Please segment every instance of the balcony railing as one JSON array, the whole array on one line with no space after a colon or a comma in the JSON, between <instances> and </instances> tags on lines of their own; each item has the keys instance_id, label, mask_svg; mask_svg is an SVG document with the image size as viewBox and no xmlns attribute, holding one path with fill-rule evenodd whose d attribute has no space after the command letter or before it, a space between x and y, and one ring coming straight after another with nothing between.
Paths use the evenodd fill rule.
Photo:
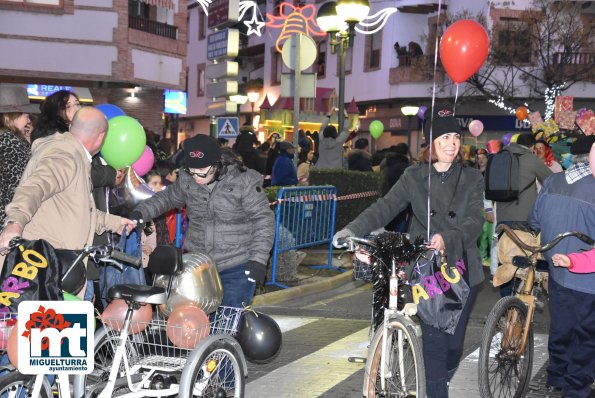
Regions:
<instances>
[{"instance_id":1,"label":"balcony railing","mask_svg":"<svg viewBox=\"0 0 595 398\"><path fill-rule=\"evenodd\" d=\"M129 28L134 29L153 34L164 37L173 39L177 39L177 27L140 17L136 16L129 16Z\"/></svg>"},{"instance_id":2,"label":"balcony railing","mask_svg":"<svg viewBox=\"0 0 595 398\"><path fill-rule=\"evenodd\" d=\"M553 55L553 64L559 64L564 63L568 65L592 65L595 61L595 53L584 52L580 53L566 53L558 52Z\"/></svg>"}]
</instances>

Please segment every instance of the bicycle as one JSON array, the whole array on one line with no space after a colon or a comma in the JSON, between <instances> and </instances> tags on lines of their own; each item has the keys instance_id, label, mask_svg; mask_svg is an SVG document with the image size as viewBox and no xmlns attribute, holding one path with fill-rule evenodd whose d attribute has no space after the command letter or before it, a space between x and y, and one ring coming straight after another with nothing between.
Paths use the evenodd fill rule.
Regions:
<instances>
[{"instance_id":1,"label":"bicycle","mask_svg":"<svg viewBox=\"0 0 595 398\"><path fill-rule=\"evenodd\" d=\"M405 286L405 274L402 263L398 263L396 251L389 248L390 266L380 256L381 248L378 243L380 239L393 239L395 243L394 247L402 247L404 240L404 235L398 234L384 234L374 240L351 237L344 239L348 246L347 251L354 253L359 253L358 260L366 262L370 259L369 264L376 262L375 266L385 267L387 271L390 270L388 292L388 306L381 311L377 311L372 323L381 318L381 323L375 328L366 362L363 390L364 397L390 396L395 397L425 396L425 371L420 337L417 332L418 327L412 317L416 312L416 305L411 302L405 302L403 297L399 300L400 287Z\"/></svg>"},{"instance_id":2,"label":"bicycle","mask_svg":"<svg viewBox=\"0 0 595 398\"><path fill-rule=\"evenodd\" d=\"M156 316L148 322L133 321L134 312L144 305L161 305L166 303L168 290L162 287L137 285L117 285L110 288L109 295L111 299L124 299L128 305L124 320L103 319L106 325L95 332L95 369L90 375L75 375L71 391L68 378L57 376L59 394L63 397L107 397L118 396L125 397L172 396L189 397L193 396L208 397L231 396L242 397L247 366L240 346L231 335L236 333L243 308L220 307L211 318L209 329L194 331L200 335L208 335L192 348L180 348L171 343L167 336L167 329L173 327L164 319ZM26 376L14 371L10 376L0 378L0 397L4 392L13 395L22 391L37 397L52 397L52 390L44 375ZM168 246L159 246L152 254L149 261L149 269L153 274L174 275L182 266L181 256L175 248Z\"/></svg>"},{"instance_id":3,"label":"bicycle","mask_svg":"<svg viewBox=\"0 0 595 398\"><path fill-rule=\"evenodd\" d=\"M524 256L514 256L512 261L514 265L521 269L526 269L526 274L521 275L521 286L514 296L503 297L499 300L489 314L482 334L479 357L479 387L480 395L485 398L506 397L522 398L526 395L531 377L534 349L533 331L532 327L533 317L537 304L536 293L541 290L542 281L536 278L536 270L544 271L538 268L538 255L553 248L563 239L569 237L575 237L590 245L595 243L593 239L579 232L573 231L560 234L548 243L540 247L528 246L518 237L511 228L505 225L501 225L502 230L522 249L528 254Z\"/></svg>"}]
</instances>

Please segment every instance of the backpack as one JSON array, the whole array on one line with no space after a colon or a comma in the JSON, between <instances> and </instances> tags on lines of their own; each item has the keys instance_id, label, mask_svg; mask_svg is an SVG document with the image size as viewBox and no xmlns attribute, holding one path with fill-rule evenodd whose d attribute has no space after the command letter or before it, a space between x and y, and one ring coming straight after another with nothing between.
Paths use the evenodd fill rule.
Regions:
<instances>
[{"instance_id":1,"label":"backpack","mask_svg":"<svg viewBox=\"0 0 595 398\"><path fill-rule=\"evenodd\" d=\"M500 152L489 157L485 175L485 198L489 200L500 202L508 202L518 200L520 194L532 186L535 182L535 179L527 186L520 190L519 183L520 157L523 155L512 153L508 149L504 149Z\"/></svg>"}]
</instances>

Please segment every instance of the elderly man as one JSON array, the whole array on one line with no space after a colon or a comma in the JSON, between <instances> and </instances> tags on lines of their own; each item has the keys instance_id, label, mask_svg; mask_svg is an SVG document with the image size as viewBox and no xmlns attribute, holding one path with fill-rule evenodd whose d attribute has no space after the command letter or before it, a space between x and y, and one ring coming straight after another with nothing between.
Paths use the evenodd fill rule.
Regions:
<instances>
[{"instance_id":1,"label":"elderly man","mask_svg":"<svg viewBox=\"0 0 595 398\"><path fill-rule=\"evenodd\" d=\"M56 248L71 249L80 249L87 244L91 244L95 233L101 233L106 230L121 231L125 225L130 230L136 226L136 222L96 210L94 201L91 195L92 189L90 174L92 156L98 153L103 143L108 127L106 118L99 110L90 107L83 108L76 113L69 132L53 135L36 141L32 148L32 155L11 203L6 208L6 221L0 234L0 248L7 247L11 239L18 236L28 239L44 239ZM84 289L78 296L83 297ZM0 257L2 264L4 259Z\"/></svg>"},{"instance_id":2,"label":"elderly man","mask_svg":"<svg viewBox=\"0 0 595 398\"><path fill-rule=\"evenodd\" d=\"M590 396L592 384L594 380L595 356L595 273L585 274L576 274L563 267L550 267L549 288L549 299L551 319L548 345L549 363L547 370L547 382L550 387L563 390L563 397L584 398ZM595 238L595 179L589 168L588 154L595 141L595 136L585 136L578 139L571 147L571 152L574 156L572 166L563 173L556 173L546 179L536 201L529 219L531 226L541 231L541 242L545 243L551 241L558 233L575 230ZM566 254L591 248L576 238L566 238L553 249L545 254L549 262L554 253Z\"/></svg>"}]
</instances>

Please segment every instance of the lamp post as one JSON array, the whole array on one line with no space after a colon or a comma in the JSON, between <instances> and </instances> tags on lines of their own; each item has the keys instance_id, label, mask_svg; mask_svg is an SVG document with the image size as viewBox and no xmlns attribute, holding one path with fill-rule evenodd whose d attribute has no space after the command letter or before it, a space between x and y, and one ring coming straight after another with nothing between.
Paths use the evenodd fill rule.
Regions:
<instances>
[{"instance_id":1,"label":"lamp post","mask_svg":"<svg viewBox=\"0 0 595 398\"><path fill-rule=\"evenodd\" d=\"M243 94L238 93L238 94L230 96L230 100L238 105L237 111L238 123L241 115L241 106L245 104L248 100L248 96Z\"/></svg>"},{"instance_id":2,"label":"lamp post","mask_svg":"<svg viewBox=\"0 0 595 398\"><path fill-rule=\"evenodd\" d=\"M339 63L339 84L338 103L339 113L338 111L339 133L343 130L344 123L345 89L345 60L347 48L352 47L355 34L355 25L367 17L370 8L368 0L338 0L337 2L331 1L322 4L317 13L316 20L319 27L324 31L329 34L331 49L331 53L335 53L338 46L339 51L338 55Z\"/></svg>"},{"instance_id":3,"label":"lamp post","mask_svg":"<svg viewBox=\"0 0 595 398\"><path fill-rule=\"evenodd\" d=\"M260 96L260 92L258 91L247 91L247 98L251 105L251 118L250 122L256 129L257 127L258 126L254 126L254 116L255 118L254 110L255 102L257 102Z\"/></svg>"},{"instance_id":4,"label":"lamp post","mask_svg":"<svg viewBox=\"0 0 595 398\"><path fill-rule=\"evenodd\" d=\"M412 130L411 121L413 116L417 115L418 111L419 111L419 107L415 106L402 106L401 109L402 114L408 117L408 145L410 152L411 150L411 136Z\"/></svg>"}]
</instances>

